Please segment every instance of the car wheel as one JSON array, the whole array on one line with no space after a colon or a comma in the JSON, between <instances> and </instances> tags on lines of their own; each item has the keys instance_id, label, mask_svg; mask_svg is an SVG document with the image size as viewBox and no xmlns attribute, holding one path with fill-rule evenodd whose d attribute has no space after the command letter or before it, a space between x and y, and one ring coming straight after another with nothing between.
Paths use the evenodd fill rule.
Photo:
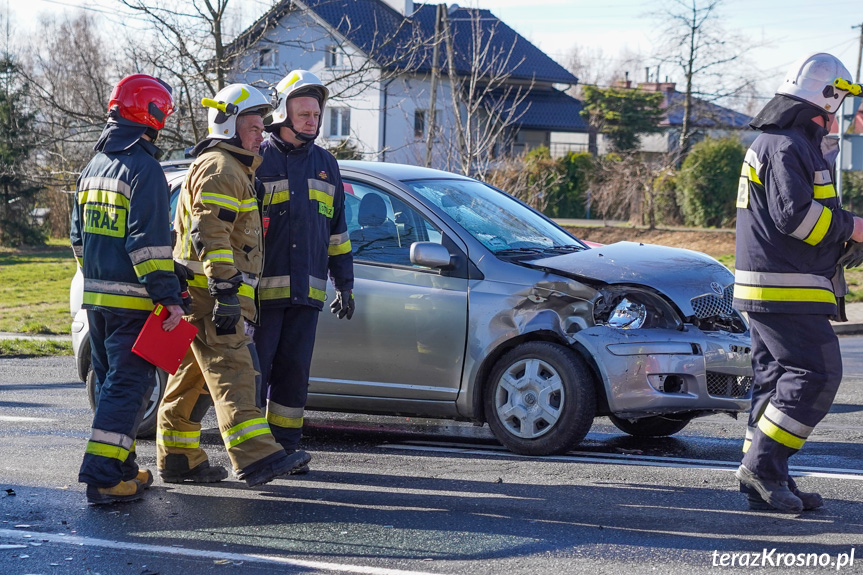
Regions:
<instances>
[{"instance_id":1,"label":"car wheel","mask_svg":"<svg viewBox=\"0 0 863 575\"><path fill-rule=\"evenodd\" d=\"M672 435L682 430L691 420L694 416L687 414L677 414L666 416L653 416L632 420L617 417L613 415L609 415L611 422L620 430L630 435L638 437L659 437Z\"/></svg>"},{"instance_id":2,"label":"car wheel","mask_svg":"<svg viewBox=\"0 0 863 575\"><path fill-rule=\"evenodd\" d=\"M144 417L139 427L137 435L138 438L150 438L154 437L156 432L158 407L164 394L167 380L167 374L162 370L157 368L154 372L155 385L152 393L148 400L148 402ZM91 369L88 374L86 382L87 393L91 408L95 411L99 395L99 385L95 376L95 372Z\"/></svg>"},{"instance_id":3,"label":"car wheel","mask_svg":"<svg viewBox=\"0 0 863 575\"><path fill-rule=\"evenodd\" d=\"M506 353L495 365L485 388L484 401L485 416L493 433L504 446L515 453L531 455L544 455L562 453L576 446L589 431L595 414L595 390L592 376L584 361L573 351L561 345L545 342L527 342Z\"/></svg>"}]
</instances>

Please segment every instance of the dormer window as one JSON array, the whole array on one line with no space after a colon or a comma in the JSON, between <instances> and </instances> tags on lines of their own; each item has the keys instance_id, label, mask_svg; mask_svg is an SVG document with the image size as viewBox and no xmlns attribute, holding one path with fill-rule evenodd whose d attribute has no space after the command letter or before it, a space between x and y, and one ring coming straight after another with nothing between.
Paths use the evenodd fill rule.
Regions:
<instances>
[{"instance_id":1,"label":"dormer window","mask_svg":"<svg viewBox=\"0 0 863 575\"><path fill-rule=\"evenodd\" d=\"M325 68L338 68L345 67L345 54L335 45L328 45L325 50Z\"/></svg>"}]
</instances>

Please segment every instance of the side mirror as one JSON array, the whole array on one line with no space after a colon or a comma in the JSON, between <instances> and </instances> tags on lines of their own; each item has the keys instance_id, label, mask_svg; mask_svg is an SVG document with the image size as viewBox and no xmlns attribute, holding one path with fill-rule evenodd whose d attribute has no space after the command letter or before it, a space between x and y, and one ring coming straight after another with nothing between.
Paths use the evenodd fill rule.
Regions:
<instances>
[{"instance_id":1,"label":"side mirror","mask_svg":"<svg viewBox=\"0 0 863 575\"><path fill-rule=\"evenodd\" d=\"M433 242L413 242L410 248L410 261L415 265L431 268L435 268L446 269L452 265L452 257L447 248L440 244Z\"/></svg>"}]
</instances>

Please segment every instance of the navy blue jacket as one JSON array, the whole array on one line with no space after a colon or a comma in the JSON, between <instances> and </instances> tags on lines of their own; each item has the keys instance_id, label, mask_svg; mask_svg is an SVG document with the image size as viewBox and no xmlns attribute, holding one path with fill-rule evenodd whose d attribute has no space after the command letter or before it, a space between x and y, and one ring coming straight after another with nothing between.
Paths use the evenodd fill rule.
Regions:
<instances>
[{"instance_id":1,"label":"navy blue jacket","mask_svg":"<svg viewBox=\"0 0 863 575\"><path fill-rule=\"evenodd\" d=\"M344 208L344 189L336 160L329 152L312 143L297 148L272 134L262 145L260 151L263 161L256 173L261 183L258 193L265 232L264 271L258 288L261 308L284 307L290 305L304 305L322 309L326 296L326 283L329 275L337 290L353 290L353 261Z\"/></svg>"},{"instance_id":2,"label":"navy blue jacket","mask_svg":"<svg viewBox=\"0 0 863 575\"><path fill-rule=\"evenodd\" d=\"M819 314L833 315L837 313L837 298L846 295L838 292L831 280L837 273L837 261L853 231L853 214L842 209L833 182L833 165L822 154L821 141L828 131L812 121L785 129L768 129L758 136L746 154L738 188L734 305L738 309L751 312Z\"/></svg>"},{"instance_id":3,"label":"navy blue jacket","mask_svg":"<svg viewBox=\"0 0 863 575\"><path fill-rule=\"evenodd\" d=\"M129 314L145 316L159 303L166 305L181 305L179 285L173 266L170 227L169 188L163 171L156 158L158 147L140 138L123 150L115 151L110 146L95 155L82 172L77 182L76 203L72 213L70 239L75 256L83 270L84 280L83 307L87 309L105 308Z\"/></svg>"}]
</instances>

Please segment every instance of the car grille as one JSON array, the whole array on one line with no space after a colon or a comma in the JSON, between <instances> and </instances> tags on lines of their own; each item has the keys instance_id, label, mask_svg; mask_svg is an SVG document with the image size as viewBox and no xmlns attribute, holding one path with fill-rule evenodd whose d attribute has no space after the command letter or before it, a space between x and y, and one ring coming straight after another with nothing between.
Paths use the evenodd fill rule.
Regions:
<instances>
[{"instance_id":1,"label":"car grille","mask_svg":"<svg viewBox=\"0 0 863 575\"><path fill-rule=\"evenodd\" d=\"M708 294L690 299L696 317L703 319L715 316L727 316L733 314L732 302L733 300L733 283L725 288L722 298L714 294Z\"/></svg>"},{"instance_id":2,"label":"car grille","mask_svg":"<svg viewBox=\"0 0 863 575\"><path fill-rule=\"evenodd\" d=\"M713 372L707 372L707 383L708 393L713 396L736 398L744 398L748 396L752 385L752 376L736 376Z\"/></svg>"}]
</instances>

